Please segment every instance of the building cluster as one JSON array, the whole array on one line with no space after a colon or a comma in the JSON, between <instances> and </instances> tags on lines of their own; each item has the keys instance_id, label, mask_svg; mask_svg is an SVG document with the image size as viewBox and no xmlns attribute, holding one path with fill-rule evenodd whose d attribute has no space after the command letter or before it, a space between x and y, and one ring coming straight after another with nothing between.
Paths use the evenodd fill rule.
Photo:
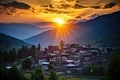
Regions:
<instances>
[{"instance_id":1,"label":"building cluster","mask_svg":"<svg viewBox=\"0 0 120 80\"><path fill-rule=\"evenodd\" d=\"M51 46L49 45L47 49L38 51L37 52L39 55L39 57L37 65L42 67L44 71L48 71L49 69L49 65L50 65L58 72L63 72L68 73L77 72L75 71L79 72L83 70L84 70L85 67L89 65L101 65L106 66L108 61L108 59L105 55L109 53L109 54L113 52L113 49L108 49L106 50L98 48L94 48L89 46L81 46L78 44L72 44L70 45L65 45L65 46L61 48L58 46ZM32 65L35 66L35 65L36 64Z\"/></svg>"}]
</instances>

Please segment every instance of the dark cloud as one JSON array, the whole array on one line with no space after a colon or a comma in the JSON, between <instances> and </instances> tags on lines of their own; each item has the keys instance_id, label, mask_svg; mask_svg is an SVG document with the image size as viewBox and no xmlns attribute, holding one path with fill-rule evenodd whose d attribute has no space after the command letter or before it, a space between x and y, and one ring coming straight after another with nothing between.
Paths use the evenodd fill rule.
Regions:
<instances>
[{"instance_id":1,"label":"dark cloud","mask_svg":"<svg viewBox=\"0 0 120 80\"><path fill-rule=\"evenodd\" d=\"M9 7L7 8L3 6L0 6L0 14L1 14L13 15L13 13L16 13L16 8L12 7Z\"/></svg>"},{"instance_id":2,"label":"dark cloud","mask_svg":"<svg viewBox=\"0 0 120 80\"><path fill-rule=\"evenodd\" d=\"M52 4L47 4L43 5L40 6L45 7L54 8Z\"/></svg>"},{"instance_id":3,"label":"dark cloud","mask_svg":"<svg viewBox=\"0 0 120 80\"><path fill-rule=\"evenodd\" d=\"M74 0L65 0L70 2Z\"/></svg>"},{"instance_id":4,"label":"dark cloud","mask_svg":"<svg viewBox=\"0 0 120 80\"><path fill-rule=\"evenodd\" d=\"M35 13L36 8L35 10L35 8L31 8L32 13Z\"/></svg>"},{"instance_id":5,"label":"dark cloud","mask_svg":"<svg viewBox=\"0 0 120 80\"><path fill-rule=\"evenodd\" d=\"M58 10L48 8L44 9L47 10L49 12L54 12L52 13L56 12L57 14Z\"/></svg>"},{"instance_id":6,"label":"dark cloud","mask_svg":"<svg viewBox=\"0 0 120 80\"><path fill-rule=\"evenodd\" d=\"M115 3L110 3L108 4L107 4L103 7L106 8L111 8L117 4Z\"/></svg>"},{"instance_id":7,"label":"dark cloud","mask_svg":"<svg viewBox=\"0 0 120 80\"><path fill-rule=\"evenodd\" d=\"M51 4L47 6L51 7L49 8L53 8L53 5Z\"/></svg>"},{"instance_id":8,"label":"dark cloud","mask_svg":"<svg viewBox=\"0 0 120 80\"><path fill-rule=\"evenodd\" d=\"M97 9L102 9L111 8L115 6L117 4L115 3L110 3L108 4L101 5L95 6L91 6L92 8Z\"/></svg>"},{"instance_id":9,"label":"dark cloud","mask_svg":"<svg viewBox=\"0 0 120 80\"><path fill-rule=\"evenodd\" d=\"M12 15L13 14L9 12L5 13L8 15Z\"/></svg>"},{"instance_id":10,"label":"dark cloud","mask_svg":"<svg viewBox=\"0 0 120 80\"><path fill-rule=\"evenodd\" d=\"M50 13L48 12L60 14L65 13L66 14L71 13L71 12L59 10L57 9L47 8L44 10L48 11L44 13Z\"/></svg>"},{"instance_id":11,"label":"dark cloud","mask_svg":"<svg viewBox=\"0 0 120 80\"><path fill-rule=\"evenodd\" d=\"M95 9L100 9L102 7L98 6L90 6Z\"/></svg>"},{"instance_id":12,"label":"dark cloud","mask_svg":"<svg viewBox=\"0 0 120 80\"><path fill-rule=\"evenodd\" d=\"M77 3L74 5L75 10L76 9L87 8L86 6L81 5Z\"/></svg>"},{"instance_id":13,"label":"dark cloud","mask_svg":"<svg viewBox=\"0 0 120 80\"><path fill-rule=\"evenodd\" d=\"M77 16L74 18L81 18L81 16Z\"/></svg>"},{"instance_id":14,"label":"dark cloud","mask_svg":"<svg viewBox=\"0 0 120 80\"><path fill-rule=\"evenodd\" d=\"M61 7L65 9L66 9L70 7L72 7L68 4L62 4Z\"/></svg>"},{"instance_id":15,"label":"dark cloud","mask_svg":"<svg viewBox=\"0 0 120 80\"><path fill-rule=\"evenodd\" d=\"M62 5L55 7L61 9L66 9L71 7L71 5L69 4L60 4ZM51 8L55 9L53 8L55 8L53 4L50 4L46 5L42 5L42 7Z\"/></svg>"},{"instance_id":16,"label":"dark cloud","mask_svg":"<svg viewBox=\"0 0 120 80\"><path fill-rule=\"evenodd\" d=\"M79 3L85 5L91 6L103 4L114 3L120 3L120 0L76 0L76 3Z\"/></svg>"},{"instance_id":17,"label":"dark cloud","mask_svg":"<svg viewBox=\"0 0 120 80\"><path fill-rule=\"evenodd\" d=\"M13 1L11 2L4 3L6 2L3 3L2 1L0 4L1 5L7 8L7 7L11 7L21 9L29 9L31 7L27 4L15 1Z\"/></svg>"},{"instance_id":18,"label":"dark cloud","mask_svg":"<svg viewBox=\"0 0 120 80\"><path fill-rule=\"evenodd\" d=\"M0 3L10 3L16 0L0 0Z\"/></svg>"},{"instance_id":19,"label":"dark cloud","mask_svg":"<svg viewBox=\"0 0 120 80\"><path fill-rule=\"evenodd\" d=\"M22 3L12 0L5 0L7 1L4 0L0 2L0 14L14 15L16 13L17 9L24 9L25 10L30 8L30 6L24 3ZM35 11L33 10L32 10L33 12Z\"/></svg>"},{"instance_id":20,"label":"dark cloud","mask_svg":"<svg viewBox=\"0 0 120 80\"><path fill-rule=\"evenodd\" d=\"M65 0L69 2L75 1L76 0Z\"/></svg>"}]
</instances>

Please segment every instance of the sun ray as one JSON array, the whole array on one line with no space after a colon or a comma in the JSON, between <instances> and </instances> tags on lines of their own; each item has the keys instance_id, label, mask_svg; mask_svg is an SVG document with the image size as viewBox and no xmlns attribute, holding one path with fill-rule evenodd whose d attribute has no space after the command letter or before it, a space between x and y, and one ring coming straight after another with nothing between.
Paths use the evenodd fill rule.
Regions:
<instances>
[{"instance_id":1,"label":"sun ray","mask_svg":"<svg viewBox=\"0 0 120 80\"><path fill-rule=\"evenodd\" d=\"M65 22L65 20L61 18L57 18L52 21L54 22L53 26L55 29L55 43L56 41L58 45L60 43L58 42L62 40L67 43L69 42L73 42L77 34L76 33L74 28L75 26L67 22Z\"/></svg>"},{"instance_id":2,"label":"sun ray","mask_svg":"<svg viewBox=\"0 0 120 80\"><path fill-rule=\"evenodd\" d=\"M63 19L57 18L58 19L54 19L54 21L57 25L58 23L58 27L62 27L62 25L66 23Z\"/></svg>"}]
</instances>

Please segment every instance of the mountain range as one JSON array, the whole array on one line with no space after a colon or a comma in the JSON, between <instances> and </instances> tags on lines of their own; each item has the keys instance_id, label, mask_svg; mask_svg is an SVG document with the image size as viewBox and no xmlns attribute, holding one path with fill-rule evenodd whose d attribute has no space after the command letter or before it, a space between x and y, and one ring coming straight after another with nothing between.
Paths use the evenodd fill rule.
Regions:
<instances>
[{"instance_id":1,"label":"mountain range","mask_svg":"<svg viewBox=\"0 0 120 80\"><path fill-rule=\"evenodd\" d=\"M84 22L80 22L76 24L73 24L76 26L69 25L70 28L71 26L71 31L70 38L68 38L68 36L63 36L66 38L62 38L65 43L78 43L82 45L90 44L94 46L101 46L105 45L109 47L120 47L119 42L120 44L120 38L119 40L120 36L120 11L117 12L97 17L97 18ZM55 39L57 34L57 30L55 29L53 30L46 31L44 32L39 34L32 37L28 38L23 41L25 41L31 44L36 44L40 43L42 46L46 46L50 44L54 45L58 44L59 46L59 43L60 39L56 40ZM67 29L66 32L63 33L66 33L69 31ZM66 39L67 38L67 41Z\"/></svg>"},{"instance_id":2,"label":"mountain range","mask_svg":"<svg viewBox=\"0 0 120 80\"><path fill-rule=\"evenodd\" d=\"M19 48L24 45L25 46L29 46L31 45L21 40L15 38L8 35L7 35L0 33L0 50L9 50L13 48Z\"/></svg>"},{"instance_id":3,"label":"mountain range","mask_svg":"<svg viewBox=\"0 0 120 80\"><path fill-rule=\"evenodd\" d=\"M21 23L0 23L0 33L6 34L14 37L19 39L23 39L28 38L41 33L42 32L46 30L46 28L40 28L32 25Z\"/></svg>"},{"instance_id":4,"label":"mountain range","mask_svg":"<svg viewBox=\"0 0 120 80\"><path fill-rule=\"evenodd\" d=\"M1 48L5 46L7 47L9 46L13 46L20 45L18 46L25 44L26 46L27 43L37 45L40 43L43 47L47 47L49 45L59 45L60 40L63 40L65 44L74 43L78 43L82 45L90 44L94 46L101 46L105 45L109 47L120 47L120 26L120 11L117 12L105 15L100 16L94 19L86 21L87 22L80 22L75 24L71 24L67 25L67 26L64 31L61 28L61 34L59 29L47 30L46 32L46 28L39 28L31 25L18 23L9 23L11 24L4 23L0 23L0 46ZM58 32L59 30L59 34ZM23 40L25 41L22 41Z\"/></svg>"}]
</instances>

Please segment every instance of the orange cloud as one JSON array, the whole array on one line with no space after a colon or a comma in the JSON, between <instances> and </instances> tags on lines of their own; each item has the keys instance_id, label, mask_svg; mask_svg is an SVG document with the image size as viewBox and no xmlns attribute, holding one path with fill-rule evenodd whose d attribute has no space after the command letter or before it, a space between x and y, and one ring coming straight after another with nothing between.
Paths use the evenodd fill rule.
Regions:
<instances>
[{"instance_id":1,"label":"orange cloud","mask_svg":"<svg viewBox=\"0 0 120 80\"><path fill-rule=\"evenodd\" d=\"M8 5L0 5L0 23L9 22L9 23L13 22L22 23L26 23L43 22L51 22L56 18L60 18L66 20L64 21L73 22L83 21L87 20L92 19L100 15L108 14L114 12L119 11L120 9L120 4L116 1L118 0L110 0L110 1L106 0L105 1L97 0L93 1L89 0L34 0L36 1L28 0L19 0L19 2L12 4L14 3L9 2L9 7ZM20 6L19 8L16 4L22 3L23 5L24 4L24 6L30 6L29 8L25 9ZM111 3L111 2L112 1L117 3ZM3 2L1 3L3 4ZM109 1L110 3L108 3ZM5 7L6 6L8 7Z\"/></svg>"}]
</instances>

